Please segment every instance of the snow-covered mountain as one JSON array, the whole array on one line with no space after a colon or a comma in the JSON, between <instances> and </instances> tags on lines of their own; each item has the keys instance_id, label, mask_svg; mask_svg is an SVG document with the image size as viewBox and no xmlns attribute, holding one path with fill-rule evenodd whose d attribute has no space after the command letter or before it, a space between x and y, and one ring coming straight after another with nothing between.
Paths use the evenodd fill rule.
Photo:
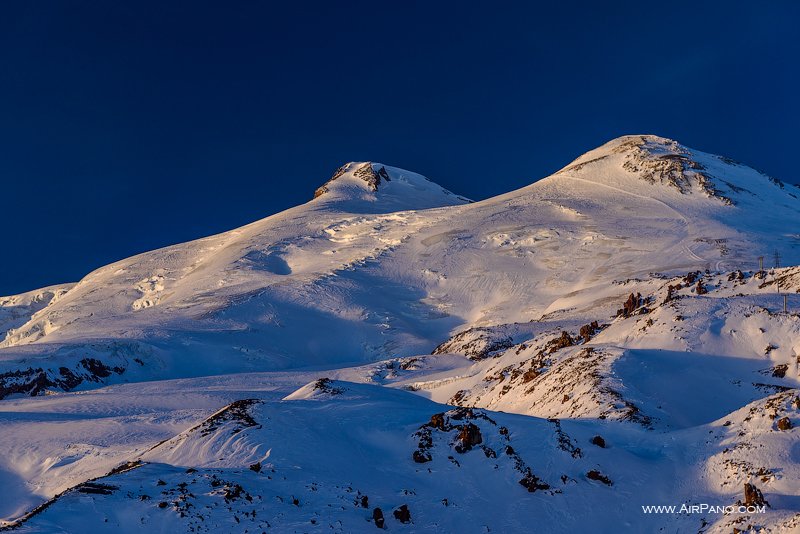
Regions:
<instances>
[{"instance_id":1,"label":"snow-covered mountain","mask_svg":"<svg viewBox=\"0 0 800 534\"><path fill-rule=\"evenodd\" d=\"M625 136L588 152L555 174L518 190L476 203L450 192L420 175L377 163L347 163L315 191L310 202L222 234L142 254L98 269L77 283L0 299L0 467L4 493L0 518L27 531L141 530L216 531L372 531L380 524L392 531L524 532L534 523L546 532L617 531L722 532L763 528L776 533L800 529L800 399L798 393L800 278L800 189L726 158L704 153L656 136ZM645 505L760 503L770 501L766 513L643 512ZM771 268L776 250L785 268Z\"/></svg>"}]
</instances>

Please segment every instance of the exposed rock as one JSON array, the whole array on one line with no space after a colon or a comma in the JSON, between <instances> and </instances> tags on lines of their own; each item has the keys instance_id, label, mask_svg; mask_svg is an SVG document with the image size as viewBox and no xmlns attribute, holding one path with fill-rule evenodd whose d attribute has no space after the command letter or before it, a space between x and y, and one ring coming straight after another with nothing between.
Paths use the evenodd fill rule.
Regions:
<instances>
[{"instance_id":1,"label":"exposed rock","mask_svg":"<svg viewBox=\"0 0 800 534\"><path fill-rule=\"evenodd\" d=\"M787 417L783 417L779 419L778 419L776 423L778 429L782 431L791 430L792 426L791 420Z\"/></svg>"},{"instance_id":2,"label":"exposed rock","mask_svg":"<svg viewBox=\"0 0 800 534\"><path fill-rule=\"evenodd\" d=\"M772 369L772 375L773 377L784 378L786 375L787 370L788 372L788 365L786 364L779 364Z\"/></svg>"},{"instance_id":3,"label":"exposed rock","mask_svg":"<svg viewBox=\"0 0 800 534\"><path fill-rule=\"evenodd\" d=\"M450 404L458 406L462 403L464 399L468 394L468 390L460 390L454 394L448 402Z\"/></svg>"},{"instance_id":4,"label":"exposed rock","mask_svg":"<svg viewBox=\"0 0 800 534\"><path fill-rule=\"evenodd\" d=\"M261 472L262 466L263 465L259 462L257 462L255 463L250 465L249 468L251 470L257 473Z\"/></svg>"},{"instance_id":5,"label":"exposed rock","mask_svg":"<svg viewBox=\"0 0 800 534\"><path fill-rule=\"evenodd\" d=\"M415 450L412 456L413 460L417 463L425 463L431 461L432 457L430 453L426 451L422 450Z\"/></svg>"},{"instance_id":6,"label":"exposed rock","mask_svg":"<svg viewBox=\"0 0 800 534\"><path fill-rule=\"evenodd\" d=\"M446 430L445 425L445 417L444 413L438 413L431 416L430 422L428 423L430 427L440 430Z\"/></svg>"},{"instance_id":7,"label":"exposed rock","mask_svg":"<svg viewBox=\"0 0 800 534\"><path fill-rule=\"evenodd\" d=\"M481 360L498 354L514 346L513 339L501 331L486 327L474 327L457 334L435 348L431 354L444 354L451 353L464 355L473 360Z\"/></svg>"},{"instance_id":8,"label":"exposed rock","mask_svg":"<svg viewBox=\"0 0 800 534\"><path fill-rule=\"evenodd\" d=\"M367 162L360 166L352 175L365 181L373 192L377 191L382 177L388 180L388 175L384 167L381 167L380 171L376 172L371 162Z\"/></svg>"},{"instance_id":9,"label":"exposed rock","mask_svg":"<svg viewBox=\"0 0 800 534\"><path fill-rule=\"evenodd\" d=\"M75 487L75 490L80 493L102 495L111 495L115 491L119 489L117 486L113 486L94 482L85 482Z\"/></svg>"},{"instance_id":10,"label":"exposed rock","mask_svg":"<svg viewBox=\"0 0 800 534\"><path fill-rule=\"evenodd\" d=\"M333 383L331 379L326 377L324 377L317 380L314 384L314 389L331 395L338 395L344 392L343 388L336 387L332 385Z\"/></svg>"},{"instance_id":11,"label":"exposed rock","mask_svg":"<svg viewBox=\"0 0 800 534\"><path fill-rule=\"evenodd\" d=\"M393 511L393 514L396 519L402 523L407 523L411 522L411 515L407 505L403 504L398 508Z\"/></svg>"},{"instance_id":12,"label":"exposed rock","mask_svg":"<svg viewBox=\"0 0 800 534\"><path fill-rule=\"evenodd\" d=\"M530 382L540 375L541 373L536 369L528 369L522 376L522 383L524 384Z\"/></svg>"},{"instance_id":13,"label":"exposed rock","mask_svg":"<svg viewBox=\"0 0 800 534\"><path fill-rule=\"evenodd\" d=\"M700 275L700 271L698 271L688 272L684 279L685 284L688 286L694 284L697 280Z\"/></svg>"},{"instance_id":14,"label":"exposed rock","mask_svg":"<svg viewBox=\"0 0 800 534\"><path fill-rule=\"evenodd\" d=\"M703 284L702 280L699 280L695 288L695 293L698 295L703 295L707 293L708 292L704 285Z\"/></svg>"},{"instance_id":15,"label":"exposed rock","mask_svg":"<svg viewBox=\"0 0 800 534\"><path fill-rule=\"evenodd\" d=\"M343 175L344 173L348 171L350 167L350 162L338 168L327 182L315 190L313 198L317 198L325 193L329 190L327 186L332 182Z\"/></svg>"},{"instance_id":16,"label":"exposed rock","mask_svg":"<svg viewBox=\"0 0 800 534\"><path fill-rule=\"evenodd\" d=\"M416 370L420 368L418 365L421 359L412 357L404 360L399 363L399 368L403 370Z\"/></svg>"},{"instance_id":17,"label":"exposed rock","mask_svg":"<svg viewBox=\"0 0 800 534\"><path fill-rule=\"evenodd\" d=\"M672 284L668 285L667 289L667 293L664 303L668 303L676 298L674 293L684 287L680 284Z\"/></svg>"},{"instance_id":18,"label":"exposed rock","mask_svg":"<svg viewBox=\"0 0 800 534\"><path fill-rule=\"evenodd\" d=\"M210 417L197 427L200 430L201 436L207 436L215 431L226 422L235 422L236 426L232 429L231 433L235 434L246 428L259 426L257 422L249 413L250 408L261 401L257 399L241 399L234 402Z\"/></svg>"},{"instance_id":19,"label":"exposed rock","mask_svg":"<svg viewBox=\"0 0 800 534\"><path fill-rule=\"evenodd\" d=\"M143 462L139 460L125 462L111 469L105 476L110 476L127 472L140 467L143 465Z\"/></svg>"},{"instance_id":20,"label":"exposed rock","mask_svg":"<svg viewBox=\"0 0 800 534\"><path fill-rule=\"evenodd\" d=\"M728 281L743 281L745 278L744 273L740 270L735 270L728 275Z\"/></svg>"},{"instance_id":21,"label":"exposed rock","mask_svg":"<svg viewBox=\"0 0 800 534\"><path fill-rule=\"evenodd\" d=\"M460 431L456 439L455 451L460 453L464 453L472 449L472 447L482 443L483 439L479 428L472 423L467 423L460 428Z\"/></svg>"},{"instance_id":22,"label":"exposed rock","mask_svg":"<svg viewBox=\"0 0 800 534\"><path fill-rule=\"evenodd\" d=\"M689 150L676 142L671 140L654 139L649 137L633 137L615 148L615 152L626 154L623 168L638 175L643 180L652 184L661 183L669 186L684 194L690 194L696 189L701 190L706 196L720 200L724 205L734 205L733 199L722 195L703 165L693 159Z\"/></svg>"},{"instance_id":23,"label":"exposed rock","mask_svg":"<svg viewBox=\"0 0 800 534\"><path fill-rule=\"evenodd\" d=\"M60 367L57 372L51 369L33 368L12 371L0 374L0 400L12 394L24 394L32 396L42 395L47 389L54 388L68 392L84 382L98 382L114 374L122 374L126 369L122 367L111 367L94 358L84 358L78 362L76 368Z\"/></svg>"},{"instance_id":24,"label":"exposed rock","mask_svg":"<svg viewBox=\"0 0 800 534\"><path fill-rule=\"evenodd\" d=\"M552 353L563 348L573 346L575 342L568 332L562 331L560 336L552 341L548 342L547 347L549 348L549 352Z\"/></svg>"},{"instance_id":25,"label":"exposed rock","mask_svg":"<svg viewBox=\"0 0 800 534\"><path fill-rule=\"evenodd\" d=\"M583 455L581 449L575 444L567 433L563 430L560 419L555 418L551 418L547 420L555 426L555 432L557 437L559 449L569 453L574 458L581 458Z\"/></svg>"},{"instance_id":26,"label":"exposed rock","mask_svg":"<svg viewBox=\"0 0 800 534\"><path fill-rule=\"evenodd\" d=\"M744 488L744 506L769 506L769 502L765 500L762 492L753 484L749 483L745 483Z\"/></svg>"},{"instance_id":27,"label":"exposed rock","mask_svg":"<svg viewBox=\"0 0 800 534\"><path fill-rule=\"evenodd\" d=\"M609 478L597 470L590 470L586 475L590 480L594 480L599 481L609 486L611 486L613 483Z\"/></svg>"},{"instance_id":28,"label":"exposed rock","mask_svg":"<svg viewBox=\"0 0 800 534\"><path fill-rule=\"evenodd\" d=\"M383 165L376 171L371 162L364 163L354 171L353 176L361 179L367 183L371 191L376 192L382 180L385 181L391 181L390 176ZM324 184L315 190L313 198L316 198L328 192L330 184L342 176L352 168L353 163L348 163L338 168L329 180Z\"/></svg>"},{"instance_id":29,"label":"exposed rock","mask_svg":"<svg viewBox=\"0 0 800 534\"><path fill-rule=\"evenodd\" d=\"M85 358L79 362L81 366L91 373L95 378L107 378L114 372L120 374L125 370L122 368L112 368L106 365L99 360L92 358Z\"/></svg>"},{"instance_id":30,"label":"exposed rock","mask_svg":"<svg viewBox=\"0 0 800 534\"><path fill-rule=\"evenodd\" d=\"M604 448L606 447L606 443L604 439L601 436L597 435L591 439L591 443L599 447Z\"/></svg>"},{"instance_id":31,"label":"exposed rock","mask_svg":"<svg viewBox=\"0 0 800 534\"><path fill-rule=\"evenodd\" d=\"M528 470L528 471L523 478L519 480L519 484L526 488L530 492L534 492L538 490L545 490L551 488L548 484L541 482L541 480Z\"/></svg>"},{"instance_id":32,"label":"exposed rock","mask_svg":"<svg viewBox=\"0 0 800 534\"><path fill-rule=\"evenodd\" d=\"M623 307L617 311L617 316L621 316L626 318L632 316L637 309L643 305L643 301L642 297L640 293L635 294L631 293L628 298L623 305Z\"/></svg>"},{"instance_id":33,"label":"exposed rock","mask_svg":"<svg viewBox=\"0 0 800 534\"><path fill-rule=\"evenodd\" d=\"M385 525L385 521L383 513L380 507L376 507L373 511L372 517L376 527L383 529Z\"/></svg>"},{"instance_id":34,"label":"exposed rock","mask_svg":"<svg viewBox=\"0 0 800 534\"><path fill-rule=\"evenodd\" d=\"M380 166L382 167L377 171L377 175L381 178L386 181L391 181L390 177L384 166Z\"/></svg>"},{"instance_id":35,"label":"exposed rock","mask_svg":"<svg viewBox=\"0 0 800 534\"><path fill-rule=\"evenodd\" d=\"M589 324L585 325L580 328L579 333L580 337L583 338L583 342L585 343L589 342L592 336L600 329L599 325L597 321L593 321Z\"/></svg>"}]
</instances>

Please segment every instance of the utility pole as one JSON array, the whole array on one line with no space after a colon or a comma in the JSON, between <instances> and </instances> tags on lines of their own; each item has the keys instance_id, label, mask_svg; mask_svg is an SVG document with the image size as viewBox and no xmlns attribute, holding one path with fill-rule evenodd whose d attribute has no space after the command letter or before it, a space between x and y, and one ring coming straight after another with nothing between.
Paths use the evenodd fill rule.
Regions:
<instances>
[{"instance_id":1,"label":"utility pole","mask_svg":"<svg viewBox=\"0 0 800 534\"><path fill-rule=\"evenodd\" d=\"M780 267L780 264L781 256L777 248L774 252L774 266L776 269Z\"/></svg>"},{"instance_id":2,"label":"utility pole","mask_svg":"<svg viewBox=\"0 0 800 534\"><path fill-rule=\"evenodd\" d=\"M787 304L788 294L783 294L784 308L784 314L788 313L788 306Z\"/></svg>"},{"instance_id":3,"label":"utility pole","mask_svg":"<svg viewBox=\"0 0 800 534\"><path fill-rule=\"evenodd\" d=\"M759 272L763 272L763 270L764 256L760 256L758 257L759 265Z\"/></svg>"}]
</instances>

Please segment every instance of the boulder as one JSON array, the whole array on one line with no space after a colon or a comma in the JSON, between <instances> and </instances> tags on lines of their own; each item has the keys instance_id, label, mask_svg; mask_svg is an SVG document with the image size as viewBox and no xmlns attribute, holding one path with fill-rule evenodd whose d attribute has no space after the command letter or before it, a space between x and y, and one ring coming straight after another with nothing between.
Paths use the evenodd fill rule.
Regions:
<instances>
[{"instance_id":1,"label":"boulder","mask_svg":"<svg viewBox=\"0 0 800 534\"><path fill-rule=\"evenodd\" d=\"M456 440L455 448L456 452L463 453L469 451L474 446L482 443L482 436L479 428L474 423L467 423L459 428L460 430Z\"/></svg>"},{"instance_id":2,"label":"boulder","mask_svg":"<svg viewBox=\"0 0 800 534\"><path fill-rule=\"evenodd\" d=\"M592 470L587 473L587 478L591 480L595 480L603 483L609 486L611 486L613 483L609 478L597 470Z\"/></svg>"},{"instance_id":3,"label":"boulder","mask_svg":"<svg viewBox=\"0 0 800 534\"><path fill-rule=\"evenodd\" d=\"M763 493L753 484L745 483L744 488L744 506L768 506L769 504L764 498Z\"/></svg>"},{"instance_id":4,"label":"boulder","mask_svg":"<svg viewBox=\"0 0 800 534\"><path fill-rule=\"evenodd\" d=\"M604 448L606 447L605 439L598 435L596 435L591 439L591 443L599 447Z\"/></svg>"},{"instance_id":5,"label":"boulder","mask_svg":"<svg viewBox=\"0 0 800 534\"><path fill-rule=\"evenodd\" d=\"M787 417L783 417L777 420L777 428L782 431L791 430L792 426L791 420Z\"/></svg>"},{"instance_id":6,"label":"boulder","mask_svg":"<svg viewBox=\"0 0 800 534\"><path fill-rule=\"evenodd\" d=\"M429 424L433 428L438 429L443 431L446 430L446 426L445 417L443 413L439 413L432 415Z\"/></svg>"},{"instance_id":7,"label":"boulder","mask_svg":"<svg viewBox=\"0 0 800 534\"><path fill-rule=\"evenodd\" d=\"M383 529L385 525L385 521L383 513L380 507L376 507L373 511L372 517L376 527Z\"/></svg>"},{"instance_id":8,"label":"boulder","mask_svg":"<svg viewBox=\"0 0 800 534\"><path fill-rule=\"evenodd\" d=\"M415 450L412 456L413 460L417 463L425 463L431 461L432 457L430 453L426 451L420 450Z\"/></svg>"},{"instance_id":9,"label":"boulder","mask_svg":"<svg viewBox=\"0 0 800 534\"><path fill-rule=\"evenodd\" d=\"M410 512L407 505L403 504L398 508L393 511L393 514L396 519L402 523L407 523L411 522L411 517Z\"/></svg>"}]
</instances>

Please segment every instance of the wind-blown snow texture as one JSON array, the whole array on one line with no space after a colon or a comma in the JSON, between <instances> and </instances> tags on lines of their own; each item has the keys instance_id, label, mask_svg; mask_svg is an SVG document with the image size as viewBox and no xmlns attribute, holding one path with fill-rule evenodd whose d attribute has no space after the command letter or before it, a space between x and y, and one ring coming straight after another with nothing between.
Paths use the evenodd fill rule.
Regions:
<instances>
[{"instance_id":1,"label":"wind-blown snow texture","mask_svg":"<svg viewBox=\"0 0 800 534\"><path fill-rule=\"evenodd\" d=\"M337 170L308 203L229 232L136 256L98 269L78 282L0 299L0 520L22 532L373 532L505 532L797 532L800 527L800 404L798 385L800 334L800 190L724 157L706 154L656 136L626 136L587 153L557 173L522 189L474 204L411 172L375 163L350 163ZM681 505L759 504L769 502L765 512L679 511ZM673 513L644 513L645 505L677 505ZM776 249L787 267L770 268ZM766 270L758 271L758 256L766 257Z\"/></svg>"}]
</instances>

